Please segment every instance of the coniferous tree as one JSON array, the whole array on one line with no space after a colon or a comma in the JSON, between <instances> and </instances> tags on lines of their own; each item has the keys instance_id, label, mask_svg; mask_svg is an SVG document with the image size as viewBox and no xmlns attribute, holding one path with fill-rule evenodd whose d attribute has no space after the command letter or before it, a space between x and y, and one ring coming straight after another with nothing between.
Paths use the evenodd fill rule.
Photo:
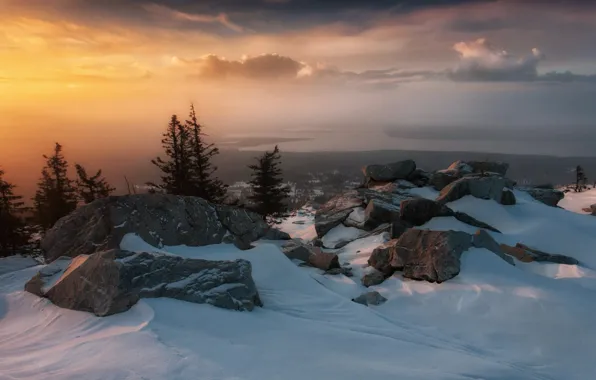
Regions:
<instances>
[{"instance_id":1,"label":"coniferous tree","mask_svg":"<svg viewBox=\"0 0 596 380\"><path fill-rule=\"evenodd\" d=\"M24 224L19 214L26 210L21 196L15 195L14 190L15 186L3 179L4 171L0 169L0 257L15 254L18 247L26 242L26 237L23 231Z\"/></svg>"},{"instance_id":2,"label":"coniferous tree","mask_svg":"<svg viewBox=\"0 0 596 380\"><path fill-rule=\"evenodd\" d=\"M218 178L215 175L217 168L211 161L213 157L219 154L219 150L213 143L209 144L204 139L205 135L202 130L203 126L198 121L194 106L195 105L191 104L189 118L186 122L186 127L190 134L192 163L191 173L192 181L192 191L191 195L199 197L215 203L220 203L224 201L227 193L227 186Z\"/></svg>"},{"instance_id":3,"label":"coniferous tree","mask_svg":"<svg viewBox=\"0 0 596 380\"><path fill-rule=\"evenodd\" d=\"M161 185L156 185L151 183L148 185L163 189L166 193L178 195L191 195L192 191L191 172L192 161L190 132L178 119L176 115L172 115L171 120L164 135L163 133L162 145L168 158L165 160L160 157L150 161L162 171L161 181Z\"/></svg>"},{"instance_id":4,"label":"coniferous tree","mask_svg":"<svg viewBox=\"0 0 596 380\"><path fill-rule=\"evenodd\" d=\"M77 174L76 187L78 197L87 205L97 199L108 197L116 188L111 187L107 181L102 175L102 170L98 170L95 175L91 176L88 175L84 167L78 164L75 164Z\"/></svg>"},{"instance_id":5,"label":"coniferous tree","mask_svg":"<svg viewBox=\"0 0 596 380\"><path fill-rule=\"evenodd\" d=\"M40 225L45 229L52 227L59 219L67 215L75 209L77 205L77 198L76 191L73 185L73 181L69 179L67 175L68 169L68 163L65 159L62 153L62 146L56 142L54 150L54 154L50 156L42 156L48 161L42 171L42 176L38 184L38 189L34 198L33 197L36 218Z\"/></svg>"},{"instance_id":6,"label":"coniferous tree","mask_svg":"<svg viewBox=\"0 0 596 380\"><path fill-rule=\"evenodd\" d=\"M267 222L277 223L280 218L284 217L287 210L287 206L285 202L289 195L290 189L283 182L281 166L281 156L277 145L272 152L266 152L260 157L256 158L257 163L249 166L253 173L251 174L252 178L249 182L252 190L252 194L248 198L251 203L251 208L262 216Z\"/></svg>"}]
</instances>

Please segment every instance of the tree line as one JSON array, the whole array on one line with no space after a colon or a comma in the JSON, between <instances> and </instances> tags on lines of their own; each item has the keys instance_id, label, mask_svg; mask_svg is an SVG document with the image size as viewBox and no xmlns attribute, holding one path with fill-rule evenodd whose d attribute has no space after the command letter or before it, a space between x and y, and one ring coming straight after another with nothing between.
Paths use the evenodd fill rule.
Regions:
<instances>
[{"instance_id":1,"label":"tree line","mask_svg":"<svg viewBox=\"0 0 596 380\"><path fill-rule=\"evenodd\" d=\"M150 161L161 171L160 183L150 183L153 191L176 195L200 197L213 203L226 203L249 209L258 213L269 223L277 223L287 212L286 200L289 194L289 188L284 185L280 152L277 145L274 150L255 158L255 163L248 166L252 171L249 183L252 191L247 204L241 205L227 197L227 186L217 176L217 168L213 163L213 158L219 154L219 149L212 143L206 141L203 125L199 123L194 106L191 104L188 119L183 122L174 114L162 136L162 146L166 157L158 157ZM4 179L5 172L0 169L0 257L13 254L28 241L29 237L25 230L26 225L23 214L33 211L33 222L44 230L51 228L58 220L75 210L78 205L91 203L97 199L111 195L115 190L102 174L102 169L98 170L92 175L80 164L74 164L76 176L74 180L69 177L69 164L64 155L62 145L56 142L52 154L43 156L46 162L42 170L33 202L33 208L26 207L22 196L15 193L16 186Z\"/></svg>"}]
</instances>

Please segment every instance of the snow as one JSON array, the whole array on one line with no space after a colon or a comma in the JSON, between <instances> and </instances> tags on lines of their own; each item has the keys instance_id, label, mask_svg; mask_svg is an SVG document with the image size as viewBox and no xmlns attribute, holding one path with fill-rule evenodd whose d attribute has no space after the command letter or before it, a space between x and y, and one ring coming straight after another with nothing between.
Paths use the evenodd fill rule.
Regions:
<instances>
[{"instance_id":1,"label":"snow","mask_svg":"<svg viewBox=\"0 0 596 380\"><path fill-rule=\"evenodd\" d=\"M563 208L577 213L584 214L588 214L589 212L584 211L585 207L589 209L592 204L596 204L596 187L591 189L577 193L572 191L565 193L565 197L560 201L558 205Z\"/></svg>"},{"instance_id":2,"label":"snow","mask_svg":"<svg viewBox=\"0 0 596 380\"><path fill-rule=\"evenodd\" d=\"M462 254L461 274L442 284L410 281L397 274L368 289L360 285L360 278L368 269L365 264L373 249L388 239L387 233L357 239L337 251L341 263L353 267L354 277L328 275L314 268L301 268L285 257L277 245L260 241L253 250L241 251L229 244L200 247L152 247L135 235L126 235L120 247L134 251L151 251L193 258L225 260L246 259L252 263L253 276L265 307L247 313L169 299L143 299L128 312L104 318L60 308L23 290L23 286L41 267L18 260L0 259L0 268L12 268L0 275L0 379L177 379L249 380L276 379L331 379L354 380L368 379L511 380L579 380L592 379L596 370L593 355L596 335L593 317L596 313L596 218L541 204L517 191L518 205L502 206L493 201L466 197L448 205L502 230L502 234L489 232L497 241L509 244L522 243L552 253L563 253L580 259L582 266L534 263L511 266L488 250L473 248ZM312 213L303 213L285 221L280 227L295 237L309 238L314 230ZM473 233L476 229L451 218L435 218L420 228L462 230ZM374 289L389 300L385 303L371 308L351 302L352 297ZM347 226L334 231L329 239L349 235ZM429 195L430 189L415 190Z\"/></svg>"},{"instance_id":3,"label":"snow","mask_svg":"<svg viewBox=\"0 0 596 380\"><path fill-rule=\"evenodd\" d=\"M323 246L330 248L335 248L339 244L343 242L353 241L366 234L366 232L360 229L353 227L347 227L341 224L332 229L322 238Z\"/></svg>"}]
</instances>

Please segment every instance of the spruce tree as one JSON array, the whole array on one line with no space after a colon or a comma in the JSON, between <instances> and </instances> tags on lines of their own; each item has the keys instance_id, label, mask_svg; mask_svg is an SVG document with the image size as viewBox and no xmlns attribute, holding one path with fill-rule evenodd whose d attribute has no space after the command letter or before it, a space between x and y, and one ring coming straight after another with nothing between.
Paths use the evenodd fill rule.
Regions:
<instances>
[{"instance_id":1,"label":"spruce tree","mask_svg":"<svg viewBox=\"0 0 596 380\"><path fill-rule=\"evenodd\" d=\"M4 180L4 171L0 169L0 257L15 254L18 247L26 242L26 237L23 231L24 224L19 214L26 210L21 196L15 195L14 190L16 186Z\"/></svg>"},{"instance_id":2,"label":"spruce tree","mask_svg":"<svg viewBox=\"0 0 596 380\"><path fill-rule=\"evenodd\" d=\"M166 193L178 195L191 195L192 191L191 174L191 169L192 161L190 132L178 119L176 115L172 115L171 119L166 131L163 135L162 141L162 145L168 158L165 160L160 157L150 161L162 171L161 181L161 185L157 185L150 183L150 185L163 189Z\"/></svg>"},{"instance_id":3,"label":"spruce tree","mask_svg":"<svg viewBox=\"0 0 596 380\"><path fill-rule=\"evenodd\" d=\"M227 187L215 174L217 167L213 165L212 158L219 154L219 150L213 143L209 144L204 139L205 135L202 130L203 126L199 123L193 103L191 104L189 118L186 122L186 127L190 134L192 163L191 175L192 179L192 190L191 195L199 197L215 203L220 203L224 201L227 193Z\"/></svg>"},{"instance_id":4,"label":"spruce tree","mask_svg":"<svg viewBox=\"0 0 596 380\"><path fill-rule=\"evenodd\" d=\"M287 211L287 206L285 202L289 196L290 190L283 182L282 171L280 167L281 163L281 156L277 145L272 152L266 152L260 157L256 157L257 163L249 166L252 171L250 184L252 191L248 198L251 203L251 209L263 216L265 220L271 223L278 223L280 218L284 217Z\"/></svg>"},{"instance_id":5,"label":"spruce tree","mask_svg":"<svg viewBox=\"0 0 596 380\"><path fill-rule=\"evenodd\" d=\"M111 187L107 181L102 175L102 170L98 170L95 175L91 176L88 175L84 167L78 164L75 164L77 174L76 187L78 197L87 205L97 199L108 197L116 188Z\"/></svg>"},{"instance_id":6,"label":"spruce tree","mask_svg":"<svg viewBox=\"0 0 596 380\"><path fill-rule=\"evenodd\" d=\"M52 227L58 220L76 209L77 203L77 197L73 182L67 177L68 167L68 163L65 159L62 153L62 146L56 142L54 150L54 154L50 156L42 156L48 161L42 171L42 176L38 184L38 189L34 198L33 197L36 218L40 225L45 229Z\"/></svg>"}]
</instances>

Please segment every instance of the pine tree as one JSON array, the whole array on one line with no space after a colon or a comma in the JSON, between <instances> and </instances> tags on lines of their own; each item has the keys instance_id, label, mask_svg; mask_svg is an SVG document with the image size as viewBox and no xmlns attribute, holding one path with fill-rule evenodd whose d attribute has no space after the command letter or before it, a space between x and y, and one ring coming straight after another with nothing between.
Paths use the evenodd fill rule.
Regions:
<instances>
[{"instance_id":1,"label":"pine tree","mask_svg":"<svg viewBox=\"0 0 596 380\"><path fill-rule=\"evenodd\" d=\"M26 237L23 231L24 224L19 214L26 210L21 196L15 195L14 191L15 187L13 184L7 182L3 179L4 171L0 169L0 257L15 254L18 247L26 242Z\"/></svg>"},{"instance_id":2,"label":"pine tree","mask_svg":"<svg viewBox=\"0 0 596 380\"><path fill-rule=\"evenodd\" d=\"M42 156L48 161L42 171L42 176L38 184L38 189L34 198L33 197L36 217L41 226L45 229L52 227L59 219L67 215L75 209L77 205L77 198L75 189L73 185L73 181L69 179L67 175L68 169L68 163L65 159L62 153L62 146L56 142L53 156Z\"/></svg>"},{"instance_id":3,"label":"pine tree","mask_svg":"<svg viewBox=\"0 0 596 380\"><path fill-rule=\"evenodd\" d=\"M201 131L203 127L198 121L194 106L191 103L189 119L185 123L191 137L191 144L192 166L191 172L193 189L191 195L199 197L215 203L220 203L224 201L227 193L227 187L215 174L217 167L213 165L211 161L213 157L219 154L219 150L213 143L209 144L204 141L205 134Z\"/></svg>"},{"instance_id":4,"label":"pine tree","mask_svg":"<svg viewBox=\"0 0 596 380\"><path fill-rule=\"evenodd\" d=\"M289 197L290 190L283 182L281 166L281 156L277 145L272 152L266 152L260 157L256 158L257 163L249 166L252 171L252 179L249 183L252 189L252 194L248 197L253 210L263 216L265 220L271 223L278 223L280 218L284 217L287 210L287 206L284 201Z\"/></svg>"},{"instance_id":5,"label":"pine tree","mask_svg":"<svg viewBox=\"0 0 596 380\"><path fill-rule=\"evenodd\" d=\"M189 130L179 121L176 115L172 115L171 120L164 135L163 133L162 145L168 158L166 161L160 157L150 161L162 171L162 185L156 185L151 183L148 185L163 189L166 193L178 195L191 195L192 190L191 177L191 167L192 163L191 148L191 142Z\"/></svg>"},{"instance_id":6,"label":"pine tree","mask_svg":"<svg viewBox=\"0 0 596 380\"><path fill-rule=\"evenodd\" d=\"M89 177L84 167L78 164L75 164L77 174L76 187L78 197L87 205L97 199L108 197L116 188L111 187L107 181L102 175L102 170L98 170L95 175Z\"/></svg>"}]
</instances>

